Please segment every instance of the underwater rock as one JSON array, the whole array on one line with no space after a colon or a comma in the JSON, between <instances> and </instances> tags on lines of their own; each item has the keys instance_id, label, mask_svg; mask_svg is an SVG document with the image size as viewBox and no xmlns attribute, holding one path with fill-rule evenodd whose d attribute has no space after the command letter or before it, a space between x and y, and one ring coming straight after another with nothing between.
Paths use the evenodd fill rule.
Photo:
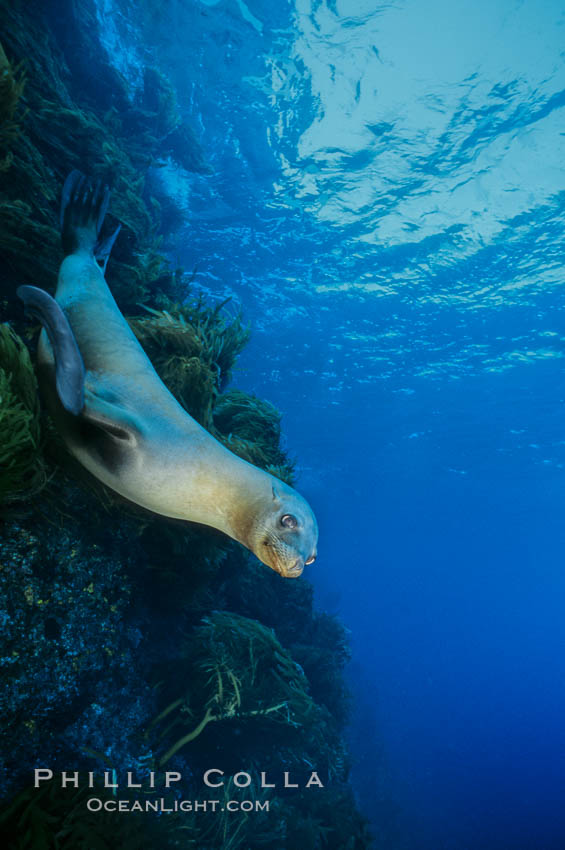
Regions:
<instances>
[{"instance_id":1,"label":"underwater rock","mask_svg":"<svg viewBox=\"0 0 565 850\"><path fill-rule=\"evenodd\" d=\"M76 471L39 412L35 379L26 344L5 326L0 331L0 487L11 502L0 532L1 713L0 836L18 832L40 846L60 846L181 847L280 850L359 850L372 844L348 783L348 758L342 734L347 705L342 672L348 653L346 635L335 621L315 612L308 582L285 583L219 534L194 525L165 520L135 508ZM207 157L190 127L175 115L174 91L161 69L149 70L136 86L115 68L100 44L94 2L0 0L3 17L0 92L7 136L0 137L0 162L9 163L0 190L0 237L6 272L0 284L3 315L19 330L22 310L15 303L15 286L29 284L52 290L61 258L58 227L58 187L70 167L85 168L114 187L109 227L123 223L112 261L111 287L160 375L188 411L237 454L290 482L293 466L280 445L280 414L267 402L227 388L235 361L250 335L240 317L191 294L187 278L172 270L160 251L160 196L149 196L145 174L169 156L187 169L207 173ZM227 782L218 798L266 802L268 789L238 789L229 778L244 766L260 782L260 771L291 772L301 780L318 769L325 788L289 789L269 800L271 810L248 813L189 812L161 817L87 813L81 789L27 789L38 756L55 769L149 771L162 758L188 778L186 792L201 800L209 796L196 779L221 756ZM150 727L151 719L179 699L168 715ZM140 303L152 308L140 318Z\"/></svg>"},{"instance_id":2,"label":"underwater rock","mask_svg":"<svg viewBox=\"0 0 565 850\"><path fill-rule=\"evenodd\" d=\"M22 340L15 334L7 324L1 324L0 329L0 504L16 499L20 499L37 494L46 483L46 472L41 452L41 431L38 390L37 383L28 351Z\"/></svg>"},{"instance_id":3,"label":"underwater rock","mask_svg":"<svg viewBox=\"0 0 565 850\"><path fill-rule=\"evenodd\" d=\"M3 720L0 732L1 778L4 791L28 775L34 758L60 763L65 758L81 759L81 747L102 744L104 749L111 739L110 726L114 725L115 740L126 746L128 722L135 729L140 723L141 697L147 700L147 687L140 678L136 683L133 655L139 641L135 627L126 625L126 614L130 599L130 583L124 572L117 549L87 540L83 522L59 515L57 523L35 516L33 531L24 522L6 523L0 527L0 616L2 631L0 708ZM113 715L119 703L121 707L119 719ZM119 693L124 686L128 697Z\"/></svg>"}]
</instances>

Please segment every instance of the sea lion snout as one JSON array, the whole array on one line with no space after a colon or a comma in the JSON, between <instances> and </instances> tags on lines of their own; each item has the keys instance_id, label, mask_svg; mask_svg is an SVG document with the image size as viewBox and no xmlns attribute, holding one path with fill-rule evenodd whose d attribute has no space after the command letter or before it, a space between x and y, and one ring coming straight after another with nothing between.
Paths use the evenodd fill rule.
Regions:
<instances>
[{"instance_id":1,"label":"sea lion snout","mask_svg":"<svg viewBox=\"0 0 565 850\"><path fill-rule=\"evenodd\" d=\"M297 558L294 552L283 552L274 549L273 552L274 557L262 558L263 562L285 578L297 578L303 573L305 562L304 558L300 556Z\"/></svg>"},{"instance_id":2,"label":"sea lion snout","mask_svg":"<svg viewBox=\"0 0 565 850\"><path fill-rule=\"evenodd\" d=\"M285 572L280 573L288 577L297 577L301 575L305 566L311 565L316 559L317 555L314 553L305 559L301 557L297 558L291 566L287 568Z\"/></svg>"},{"instance_id":3,"label":"sea lion snout","mask_svg":"<svg viewBox=\"0 0 565 850\"><path fill-rule=\"evenodd\" d=\"M292 488L278 481L272 488L272 497L266 511L261 513L252 532L249 547L261 561L285 578L295 578L301 575L306 564L311 564L315 560L318 535L318 529L314 515L308 503Z\"/></svg>"},{"instance_id":4,"label":"sea lion snout","mask_svg":"<svg viewBox=\"0 0 565 850\"><path fill-rule=\"evenodd\" d=\"M299 559L293 567L289 568L286 572L280 572L283 577L293 578L298 577L302 574L304 567L303 563Z\"/></svg>"},{"instance_id":5,"label":"sea lion snout","mask_svg":"<svg viewBox=\"0 0 565 850\"><path fill-rule=\"evenodd\" d=\"M317 555L318 554L315 552L305 559L302 557L297 558L291 566L281 570L281 575L288 577L299 577L302 573L305 566L308 566L315 562Z\"/></svg>"}]
</instances>

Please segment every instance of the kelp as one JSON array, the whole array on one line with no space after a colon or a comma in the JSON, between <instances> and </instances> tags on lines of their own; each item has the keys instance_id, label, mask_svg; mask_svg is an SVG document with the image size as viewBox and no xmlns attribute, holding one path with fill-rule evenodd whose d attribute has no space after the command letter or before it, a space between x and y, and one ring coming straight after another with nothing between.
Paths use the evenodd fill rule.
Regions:
<instances>
[{"instance_id":1,"label":"kelp","mask_svg":"<svg viewBox=\"0 0 565 850\"><path fill-rule=\"evenodd\" d=\"M230 378L232 368L249 335L248 329L244 328L241 316L227 318L219 307L211 308L202 297L197 299L188 297L184 304L171 304L167 310L156 310L149 307L150 316L129 319L130 325L164 383L183 406L197 421L209 430L213 427L212 411L221 385Z\"/></svg>"},{"instance_id":2,"label":"kelp","mask_svg":"<svg viewBox=\"0 0 565 850\"><path fill-rule=\"evenodd\" d=\"M172 702L155 718L154 725L166 722L160 738L169 737L190 725L190 729L177 738L161 757L160 764L164 765L174 754L201 735L209 724L224 721L237 722L255 720L268 725L278 724L295 728L304 724L307 717L316 714L315 706L308 692L308 683L302 670L278 641L274 633L260 623L230 612L213 612L195 630L185 652L190 663L191 677L187 691Z\"/></svg>"},{"instance_id":3,"label":"kelp","mask_svg":"<svg viewBox=\"0 0 565 850\"><path fill-rule=\"evenodd\" d=\"M343 677L343 671L351 656L348 631L337 617L326 612L318 612L314 610L312 588L308 582L285 582L282 587L275 574L265 572L264 567L257 563L240 564L225 576L222 591L222 606L251 618L258 619L265 625L276 629L277 637L303 669L308 681L312 698L318 704L326 707L340 728L344 728L349 717L350 705L350 696Z\"/></svg>"},{"instance_id":4,"label":"kelp","mask_svg":"<svg viewBox=\"0 0 565 850\"><path fill-rule=\"evenodd\" d=\"M274 818L268 809L257 808L250 811L240 808L228 807L230 801L245 802L245 805L264 805L268 798L268 792L260 789L259 775L255 775L252 782L247 788L238 788L233 782L233 777L225 777L225 785L216 793L219 801L216 811L198 812L193 814L189 830L195 847L213 850L251 850L255 848L279 850L283 847L284 823L282 819Z\"/></svg>"},{"instance_id":5,"label":"kelp","mask_svg":"<svg viewBox=\"0 0 565 850\"><path fill-rule=\"evenodd\" d=\"M183 847L176 817L159 817L137 812L122 813L105 811L88 811L87 801L94 797L104 801L112 799L110 792L102 787L88 788L61 788L58 783L52 782L38 788L30 787L23 790L0 815L0 831L6 838L10 837L10 850L94 850L112 850L118 846L121 850L145 850L149 847L170 850Z\"/></svg>"},{"instance_id":6,"label":"kelp","mask_svg":"<svg viewBox=\"0 0 565 850\"><path fill-rule=\"evenodd\" d=\"M166 260L160 251L161 239L156 236L147 246L145 251L136 255L135 263L123 262L115 262L112 255L112 265L109 277L109 284L116 301L125 315L138 312L140 305L156 301L156 293L167 286L170 280L170 276ZM127 229L117 240L117 249L112 252L119 255L122 248L119 243L128 239Z\"/></svg>"},{"instance_id":7,"label":"kelp","mask_svg":"<svg viewBox=\"0 0 565 850\"><path fill-rule=\"evenodd\" d=\"M269 459L274 463L281 461L281 455L274 447L278 446L281 434L280 425L281 417L279 411L270 403L238 390L233 390L220 397L214 411L214 425L225 434L233 434L246 441L256 441L259 435L264 447L265 453L270 455Z\"/></svg>"},{"instance_id":8,"label":"kelp","mask_svg":"<svg viewBox=\"0 0 565 850\"><path fill-rule=\"evenodd\" d=\"M291 484L293 480L293 465L280 446L281 435L280 414L272 404L238 390L220 394L220 390L230 378L236 359L249 338L249 330L243 324L241 315L229 316L222 312L224 303L211 308L202 297L194 298L188 297L182 305L171 303L166 311L149 308L150 316L129 319L130 325L151 360L162 380L186 410L229 449L237 455Z\"/></svg>"},{"instance_id":9,"label":"kelp","mask_svg":"<svg viewBox=\"0 0 565 850\"><path fill-rule=\"evenodd\" d=\"M213 413L213 419L215 431L229 449L246 460L266 470L290 484L293 484L293 465L280 447L281 433L281 416L278 410L269 402L238 390L233 390L224 394L217 399Z\"/></svg>"},{"instance_id":10,"label":"kelp","mask_svg":"<svg viewBox=\"0 0 565 850\"><path fill-rule=\"evenodd\" d=\"M28 350L23 342L6 323L0 326L0 503L36 494L46 483L45 467L41 455L41 430L37 384Z\"/></svg>"},{"instance_id":11,"label":"kelp","mask_svg":"<svg viewBox=\"0 0 565 850\"><path fill-rule=\"evenodd\" d=\"M314 700L306 675L289 650L283 647L273 631L261 623L230 611L215 611L203 618L193 631L183 651L183 660L165 674L164 692L170 694L185 679L185 691L166 704L147 729L146 736L163 769L174 758L185 757L192 764L206 766L211 746L217 753L216 764L229 774L230 766L244 764L251 775L257 774L256 789L260 787L259 771L273 779L280 774L282 764L300 789L290 794L272 796L268 820L234 820L225 835L230 847L310 848L316 850L322 837L327 848L367 848L371 843L365 820L355 811L355 804L347 784L348 762L334 719L325 707ZM314 769L324 787L304 788ZM233 798L235 790L225 776L226 786ZM224 846L214 832L215 842L209 847ZM201 822L200 829L209 827Z\"/></svg>"},{"instance_id":12,"label":"kelp","mask_svg":"<svg viewBox=\"0 0 565 850\"><path fill-rule=\"evenodd\" d=\"M203 426L209 428L211 424L211 413L216 387L216 373L212 366L209 353L205 351L204 342L197 328L185 320L179 307L172 316L168 311L153 311L150 317L129 319L130 326L146 352L164 383L186 410Z\"/></svg>"},{"instance_id":13,"label":"kelp","mask_svg":"<svg viewBox=\"0 0 565 850\"><path fill-rule=\"evenodd\" d=\"M11 287L7 286L4 279L5 294L8 299L15 301L16 284L21 282L53 289L60 254L58 231L53 226L34 220L31 205L21 200L10 200L0 195L0 241L3 257L7 264L8 269L15 264L19 277L19 281L13 281Z\"/></svg>"},{"instance_id":14,"label":"kelp","mask_svg":"<svg viewBox=\"0 0 565 850\"><path fill-rule=\"evenodd\" d=\"M130 121L131 130L139 130L146 126L151 125L154 133L158 138L167 138L181 123L181 119L175 90L168 78L155 66L145 66L143 73L143 93L142 102L136 113L137 121Z\"/></svg>"},{"instance_id":15,"label":"kelp","mask_svg":"<svg viewBox=\"0 0 565 850\"><path fill-rule=\"evenodd\" d=\"M24 3L0 0L3 20L3 48L0 58L0 117L4 119L0 139L0 163L10 164L9 180L4 180L0 194L0 239L7 273L0 284L11 302L18 284L29 283L52 291L61 259L58 214L60 188L67 173L75 167L108 184L113 192L107 226L109 230L122 223L122 232L113 252L110 282L120 307L128 313L138 309L139 303L151 303L157 292L167 284L157 231L160 216L158 199L146 199L146 170L168 154L161 146L166 138L183 126L174 103L174 91L164 75L147 70L147 92L139 105L127 95L126 83L101 54L91 58L90 68L80 50L75 52L71 45L81 43L78 19L96 29L97 21L94 7L87 3L79 8L69 1L58 5L58 16L65 27L70 58L76 62L72 73L41 12L30 15ZM144 109L144 97L154 100L155 111ZM108 88L100 85L100 79L108 78ZM99 65L96 74L91 73L95 61ZM89 99L84 99L84 88L89 92Z\"/></svg>"},{"instance_id":16,"label":"kelp","mask_svg":"<svg viewBox=\"0 0 565 850\"><path fill-rule=\"evenodd\" d=\"M20 127L16 115L17 108L25 85L25 76L20 67L13 67L9 61L0 42L0 172L6 171L9 167L13 158L11 147L17 140Z\"/></svg>"}]
</instances>

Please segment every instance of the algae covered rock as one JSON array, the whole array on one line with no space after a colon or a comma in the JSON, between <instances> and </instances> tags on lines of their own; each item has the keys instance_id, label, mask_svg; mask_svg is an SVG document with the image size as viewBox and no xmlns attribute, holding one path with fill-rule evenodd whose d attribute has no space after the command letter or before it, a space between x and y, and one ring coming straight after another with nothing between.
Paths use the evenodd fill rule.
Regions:
<instances>
[{"instance_id":1,"label":"algae covered rock","mask_svg":"<svg viewBox=\"0 0 565 850\"><path fill-rule=\"evenodd\" d=\"M347 709L342 671L348 652L343 628L313 611L311 586L303 579L291 585L258 565L243 549L210 530L143 513L89 485L45 432L48 418L41 419L36 380L27 347L7 324L0 326L0 502L15 504L21 517L0 526L1 710L2 714L0 784L4 798L27 784L38 754L56 770L136 769L140 763L181 767L194 800L210 797L195 779L200 770L224 758L227 778L243 768L252 772L293 770L300 781L316 768L326 786L313 796L302 790L272 798L270 812L149 817L88 817L83 791L30 793L6 801L0 819L0 833L20 829L19 847L182 847L279 850L357 850L371 843L348 786L348 760L342 732ZM53 291L61 258L58 212L60 186L69 169L80 168L112 185L109 228L123 224L108 271L109 284L158 373L185 409L234 453L290 482L294 470L281 444L281 415L270 403L228 387L237 358L249 338L249 328L226 306L193 294L181 272L173 272L161 252L159 221L169 199L154 197L145 176L167 157L204 176L209 171L204 150L179 113L175 90L162 70L149 64L137 92L113 66L98 41L100 22L93 1L52 3L1 0L4 50L0 52L0 171L0 236L6 272L0 284L3 316L17 322L16 286L27 283ZM220 799L233 799L242 794L228 781ZM264 801L264 792L245 789L244 798ZM28 498L41 490L41 501Z\"/></svg>"}]
</instances>

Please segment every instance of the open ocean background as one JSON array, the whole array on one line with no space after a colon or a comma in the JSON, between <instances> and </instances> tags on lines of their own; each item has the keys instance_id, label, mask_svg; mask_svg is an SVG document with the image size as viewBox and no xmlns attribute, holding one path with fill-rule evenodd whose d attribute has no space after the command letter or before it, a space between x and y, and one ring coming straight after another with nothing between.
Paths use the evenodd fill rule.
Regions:
<instances>
[{"instance_id":1,"label":"open ocean background","mask_svg":"<svg viewBox=\"0 0 565 850\"><path fill-rule=\"evenodd\" d=\"M241 307L254 330L240 361L234 384L280 407L287 444L298 461L298 488L310 499L320 522L319 560L308 572L321 607L339 614L351 631L353 716L350 732L356 792L377 833L377 847L392 850L561 850L565 845L565 317L564 305L565 160L565 8L553 0L398 0L390 4L369 0L170 0L155 19L151 45L142 44L135 28L134 0L98 0L98 13L112 60L135 89L149 50L176 85L183 116L195 130L214 172L198 176L164 160L150 179L182 207L183 217L165 224L165 248L170 258L195 271L194 289Z\"/></svg>"}]
</instances>

